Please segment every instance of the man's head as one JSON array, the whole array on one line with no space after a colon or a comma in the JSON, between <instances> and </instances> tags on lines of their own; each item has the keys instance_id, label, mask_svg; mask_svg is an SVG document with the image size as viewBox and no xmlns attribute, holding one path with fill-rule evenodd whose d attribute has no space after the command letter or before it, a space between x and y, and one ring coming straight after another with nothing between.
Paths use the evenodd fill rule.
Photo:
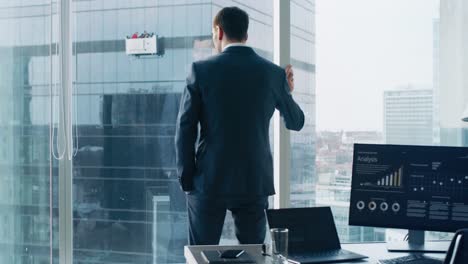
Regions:
<instances>
[{"instance_id":1,"label":"man's head","mask_svg":"<svg viewBox=\"0 0 468 264\"><path fill-rule=\"evenodd\" d=\"M213 21L213 40L215 48L220 52L227 45L234 42L240 42L245 43L248 37L247 30L248 32L249 19L248 14L244 11L239 8L235 7L225 7L218 12Z\"/></svg>"}]
</instances>

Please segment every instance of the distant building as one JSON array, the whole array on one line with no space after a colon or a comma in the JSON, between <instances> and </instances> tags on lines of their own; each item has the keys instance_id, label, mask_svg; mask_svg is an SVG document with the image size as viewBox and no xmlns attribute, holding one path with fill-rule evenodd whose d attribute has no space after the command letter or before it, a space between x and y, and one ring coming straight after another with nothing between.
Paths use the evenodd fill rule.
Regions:
<instances>
[{"instance_id":1,"label":"distant building","mask_svg":"<svg viewBox=\"0 0 468 264\"><path fill-rule=\"evenodd\" d=\"M427 145L432 145L433 141L433 91L430 89L414 89L408 88L408 89L389 91L384 91L384 131L385 143L390 144Z\"/></svg>"},{"instance_id":2,"label":"distant building","mask_svg":"<svg viewBox=\"0 0 468 264\"><path fill-rule=\"evenodd\" d=\"M316 164L317 168L316 199L316 206L331 206L332 208L338 233L341 241L346 242L384 241L385 237L385 230L377 228L349 226L349 219L348 215L349 211L349 202L351 187L353 145L356 143L382 143L382 134L378 132L319 132L317 135L317 159Z\"/></svg>"}]
</instances>

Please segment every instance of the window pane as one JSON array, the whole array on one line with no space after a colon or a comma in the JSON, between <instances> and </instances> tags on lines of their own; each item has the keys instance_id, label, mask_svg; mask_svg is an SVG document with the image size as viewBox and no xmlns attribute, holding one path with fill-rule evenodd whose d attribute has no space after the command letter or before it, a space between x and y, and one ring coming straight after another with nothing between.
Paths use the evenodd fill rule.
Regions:
<instances>
[{"instance_id":1,"label":"window pane","mask_svg":"<svg viewBox=\"0 0 468 264\"><path fill-rule=\"evenodd\" d=\"M57 166L56 162L51 166L49 129L50 119L50 94L49 90L51 82L50 73L51 58L50 47L51 10L50 1L0 1L0 86L0 237L0 263L52 263L53 259L57 260L58 232L58 209L56 188L57 184Z\"/></svg>"},{"instance_id":2,"label":"window pane","mask_svg":"<svg viewBox=\"0 0 468 264\"><path fill-rule=\"evenodd\" d=\"M180 189L176 176L174 142L175 124L179 106L180 97L191 62L198 57L210 52L211 30L209 20L205 19L211 15L211 6L203 1L154 1L150 0L134 1L76 1L73 6L76 23L74 28L76 53L75 62L75 96L77 111L78 152L73 162L74 214L74 263L184 263L183 247L187 242L187 221L185 195ZM167 48L163 57L151 56L143 57L127 56L125 52L125 38L135 33L141 34L145 31L164 37Z\"/></svg>"},{"instance_id":3,"label":"window pane","mask_svg":"<svg viewBox=\"0 0 468 264\"><path fill-rule=\"evenodd\" d=\"M466 49L467 31L466 17L468 16L468 6L461 1L440 1L440 15L433 20L433 108L434 115L433 120L433 136L434 144L453 146L468 146L468 129L466 123L461 122L461 113L468 108L468 85L465 76L467 69L467 58L462 51ZM453 234L442 233L438 232L429 232L425 234L427 240L440 239L451 239Z\"/></svg>"},{"instance_id":4,"label":"window pane","mask_svg":"<svg viewBox=\"0 0 468 264\"><path fill-rule=\"evenodd\" d=\"M174 133L180 98L191 63L212 55L211 40L212 16L224 5L239 5L233 1L162 1L145 0L133 1L98 0L94 1L73 1L73 9L76 22L74 26L74 45L77 53L74 59L74 69L75 75L74 90L77 114L77 154L73 161L74 221L74 263L100 262L105 263L184 263L183 247L187 242L187 220L185 196L180 190L175 170ZM263 57L272 58L272 1L259 1L243 1L242 6L252 16L249 42ZM165 37L165 54L161 57L151 56L139 58L125 55L125 37L145 31ZM228 216L224 241L230 241L234 238L232 230L232 220Z\"/></svg>"},{"instance_id":5,"label":"window pane","mask_svg":"<svg viewBox=\"0 0 468 264\"><path fill-rule=\"evenodd\" d=\"M348 226L348 219L353 143L377 143L431 145L443 143L443 133L439 133L438 108L442 109L442 103L438 106L436 93L438 85L439 67L438 47L439 1L412 0L384 1L360 0L349 1L335 0L317 0L317 128L316 165L317 169L316 198L316 205L327 205L332 206L341 240L347 242L402 240L407 231L403 230L369 228ZM463 94L451 93L441 87L439 91L441 97L455 101Z\"/></svg>"},{"instance_id":6,"label":"window pane","mask_svg":"<svg viewBox=\"0 0 468 264\"><path fill-rule=\"evenodd\" d=\"M294 71L295 89L292 95L304 112L305 116L305 123L303 129L298 132L291 131L291 172L290 198L292 207L305 207L314 206L316 201L315 188L316 179L315 174L316 169L315 162L315 129L316 125L315 114L316 109L315 100L315 78L316 74L315 70L316 66L315 51L316 47L315 38L315 1L296 0L291 2L291 61Z\"/></svg>"}]
</instances>

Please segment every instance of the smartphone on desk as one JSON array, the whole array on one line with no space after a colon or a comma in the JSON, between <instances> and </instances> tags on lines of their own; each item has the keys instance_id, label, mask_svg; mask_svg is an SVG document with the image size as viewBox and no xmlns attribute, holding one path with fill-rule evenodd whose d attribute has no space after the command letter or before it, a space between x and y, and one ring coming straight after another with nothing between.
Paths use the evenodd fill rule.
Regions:
<instances>
[{"instance_id":1,"label":"smartphone on desk","mask_svg":"<svg viewBox=\"0 0 468 264\"><path fill-rule=\"evenodd\" d=\"M248 253L243 250L234 250L212 250L202 251L201 254L207 263L212 264L222 264L235 263L237 264L256 263L255 259L254 259Z\"/></svg>"},{"instance_id":2,"label":"smartphone on desk","mask_svg":"<svg viewBox=\"0 0 468 264\"><path fill-rule=\"evenodd\" d=\"M239 257L246 251L242 250L220 250L219 253L219 257L221 258L234 259Z\"/></svg>"}]
</instances>

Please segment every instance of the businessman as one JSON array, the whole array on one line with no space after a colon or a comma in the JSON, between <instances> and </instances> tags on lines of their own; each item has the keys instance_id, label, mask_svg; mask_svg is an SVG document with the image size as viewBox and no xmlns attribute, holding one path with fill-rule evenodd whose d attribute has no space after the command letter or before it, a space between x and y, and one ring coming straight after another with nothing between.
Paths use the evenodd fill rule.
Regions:
<instances>
[{"instance_id":1,"label":"businessman","mask_svg":"<svg viewBox=\"0 0 468 264\"><path fill-rule=\"evenodd\" d=\"M219 11L213 22L213 39L214 45L219 54L202 61L193 63L181 101L176 128L176 153L178 174L181 187L187 194L187 200L189 224L189 245L219 244L227 209L231 211L234 220L236 237L241 244L258 244L264 242L266 231L266 222L265 211L268 207L268 196L274 195L273 164L269 141L269 124L275 109L279 110L288 129L300 131L304 123L304 114L291 95L294 85L293 71L290 66L283 69L257 55L254 50L246 45L249 20L247 13L236 7L227 7Z\"/></svg>"}]
</instances>

